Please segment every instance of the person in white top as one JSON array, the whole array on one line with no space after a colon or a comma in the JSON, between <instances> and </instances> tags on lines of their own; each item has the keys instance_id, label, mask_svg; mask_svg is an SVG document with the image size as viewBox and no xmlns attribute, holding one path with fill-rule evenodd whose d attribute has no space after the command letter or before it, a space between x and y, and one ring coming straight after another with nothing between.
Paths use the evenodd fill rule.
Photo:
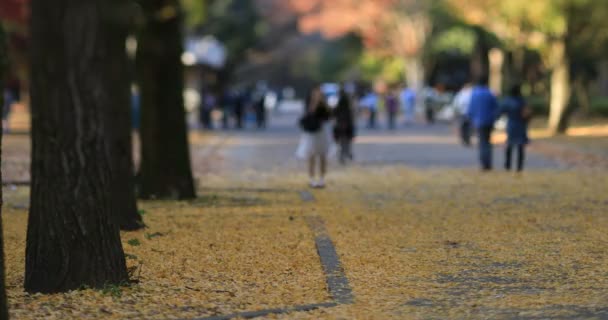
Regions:
<instances>
[{"instance_id":1,"label":"person in white top","mask_svg":"<svg viewBox=\"0 0 608 320\"><path fill-rule=\"evenodd\" d=\"M471 128L472 128L470 120L467 116L469 108L471 102L472 90L472 85L467 82L454 98L453 104L459 116L459 131L461 140L464 146L471 146L471 138L472 132Z\"/></svg>"}]
</instances>

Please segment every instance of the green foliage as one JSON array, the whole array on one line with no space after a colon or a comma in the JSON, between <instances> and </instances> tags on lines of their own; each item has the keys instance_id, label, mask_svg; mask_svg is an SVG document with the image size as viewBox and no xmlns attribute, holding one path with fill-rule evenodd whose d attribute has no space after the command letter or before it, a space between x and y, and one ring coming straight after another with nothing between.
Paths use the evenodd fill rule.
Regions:
<instances>
[{"instance_id":1,"label":"green foliage","mask_svg":"<svg viewBox=\"0 0 608 320\"><path fill-rule=\"evenodd\" d=\"M345 80L345 74L352 66L356 64L362 52L363 48L360 38L352 34L348 35L326 43L321 49L320 57L320 61L318 65L320 81L328 81L326 82L341 80Z\"/></svg>"},{"instance_id":2,"label":"green foliage","mask_svg":"<svg viewBox=\"0 0 608 320\"><path fill-rule=\"evenodd\" d=\"M141 245L141 242L137 239L134 238L129 240L128 239L127 243L132 246L137 246Z\"/></svg>"},{"instance_id":3,"label":"green foliage","mask_svg":"<svg viewBox=\"0 0 608 320\"><path fill-rule=\"evenodd\" d=\"M210 1L207 8L207 15L205 23L202 25L202 29L205 34L211 34L226 46L230 62L234 63L238 63L246 57L247 51L256 45L259 39L267 29L263 24L252 1L225 0L219 1Z\"/></svg>"},{"instance_id":4,"label":"green foliage","mask_svg":"<svg viewBox=\"0 0 608 320\"><path fill-rule=\"evenodd\" d=\"M155 238L164 236L165 234L158 232L154 232L156 233L145 233L145 238L148 240L154 239Z\"/></svg>"},{"instance_id":5,"label":"green foliage","mask_svg":"<svg viewBox=\"0 0 608 320\"><path fill-rule=\"evenodd\" d=\"M110 296L115 299L117 299L121 297L122 296L122 292L121 285L110 284L106 284L102 289L102 294L107 295L105 296Z\"/></svg>"},{"instance_id":6,"label":"green foliage","mask_svg":"<svg viewBox=\"0 0 608 320\"><path fill-rule=\"evenodd\" d=\"M404 59L397 57L382 57L366 51L361 57L360 62L359 62L363 78L368 81L372 81L379 78L391 83L401 82L404 78L405 63Z\"/></svg>"},{"instance_id":7,"label":"green foliage","mask_svg":"<svg viewBox=\"0 0 608 320\"><path fill-rule=\"evenodd\" d=\"M600 96L602 97L593 97L591 100L590 113L597 116L608 117L608 97L604 96Z\"/></svg>"},{"instance_id":8,"label":"green foliage","mask_svg":"<svg viewBox=\"0 0 608 320\"><path fill-rule=\"evenodd\" d=\"M438 53L453 50L457 50L464 54L472 54L475 46L476 38L475 32L473 32L470 28L462 27L454 27L442 32L431 39L430 44L430 53Z\"/></svg>"},{"instance_id":9,"label":"green foliage","mask_svg":"<svg viewBox=\"0 0 608 320\"><path fill-rule=\"evenodd\" d=\"M137 256L132 254L126 253L125 254L125 258L128 259L133 260L137 260L138 258Z\"/></svg>"},{"instance_id":10,"label":"green foliage","mask_svg":"<svg viewBox=\"0 0 608 320\"><path fill-rule=\"evenodd\" d=\"M207 0L181 0L183 9L185 14L185 24L188 29L192 29L204 23L206 19L207 15Z\"/></svg>"},{"instance_id":11,"label":"green foliage","mask_svg":"<svg viewBox=\"0 0 608 320\"><path fill-rule=\"evenodd\" d=\"M589 115L593 116L608 117L608 97L602 96L594 96L590 98L590 104ZM546 97L541 95L536 95L525 98L528 104L536 115L541 115L545 116L549 114L549 105L548 101Z\"/></svg>"},{"instance_id":12,"label":"green foliage","mask_svg":"<svg viewBox=\"0 0 608 320\"><path fill-rule=\"evenodd\" d=\"M541 95L535 95L526 98L526 101L529 107L533 110L533 114L538 115L548 115L549 111L549 105L548 101L546 97Z\"/></svg>"}]
</instances>

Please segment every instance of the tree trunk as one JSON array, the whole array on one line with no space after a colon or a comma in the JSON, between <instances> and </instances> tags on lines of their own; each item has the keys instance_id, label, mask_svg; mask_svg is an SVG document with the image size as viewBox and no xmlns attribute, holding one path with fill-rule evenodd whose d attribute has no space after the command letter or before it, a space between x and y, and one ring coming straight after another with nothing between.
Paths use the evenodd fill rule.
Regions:
<instances>
[{"instance_id":1,"label":"tree trunk","mask_svg":"<svg viewBox=\"0 0 608 320\"><path fill-rule=\"evenodd\" d=\"M196 197L192 175L183 98L184 78L181 57L183 46L181 9L178 0L160 0L158 1L142 1L141 5L148 19L146 26L139 35L136 63L141 96L141 164L139 170L139 196L144 199L190 199Z\"/></svg>"},{"instance_id":2,"label":"tree trunk","mask_svg":"<svg viewBox=\"0 0 608 320\"><path fill-rule=\"evenodd\" d=\"M425 72L424 67L421 56L411 56L406 58L405 63L406 68L405 71L405 75L407 82L408 86L415 92L416 96L416 109L421 109L424 102L423 92L425 77Z\"/></svg>"},{"instance_id":3,"label":"tree trunk","mask_svg":"<svg viewBox=\"0 0 608 320\"><path fill-rule=\"evenodd\" d=\"M504 53L501 49L495 48L490 50L489 55L489 64L490 62L489 71L489 79L490 87L494 93L498 95L502 94L503 84L503 70L505 59Z\"/></svg>"},{"instance_id":4,"label":"tree trunk","mask_svg":"<svg viewBox=\"0 0 608 320\"><path fill-rule=\"evenodd\" d=\"M5 271L4 252L3 237L2 214L3 198L1 186L0 189L0 320L5 320L9 318L5 282ZM4 88L5 67L5 59L7 54L4 30L0 23L0 106L4 106L4 94L3 96ZM1 121L0 124L0 162L1 164L2 146L2 135L3 129ZM0 169L0 187L2 184L2 173Z\"/></svg>"},{"instance_id":5,"label":"tree trunk","mask_svg":"<svg viewBox=\"0 0 608 320\"><path fill-rule=\"evenodd\" d=\"M3 235L2 212L2 207L3 203L2 198L2 188L0 188L0 320L4 320L9 319L8 307L6 291L5 280L5 269L4 252ZM0 161L1 159L1 150L2 134L0 131ZM2 183L1 172L0 173L0 184ZM0 122L0 129L2 129L2 125ZM0 97L0 102L3 102L1 98Z\"/></svg>"},{"instance_id":6,"label":"tree trunk","mask_svg":"<svg viewBox=\"0 0 608 320\"><path fill-rule=\"evenodd\" d=\"M476 36L476 42L472 57L471 58L471 78L475 81L483 77L489 77L489 54L490 48L486 40L486 37L482 28L477 25L474 29Z\"/></svg>"},{"instance_id":7,"label":"tree trunk","mask_svg":"<svg viewBox=\"0 0 608 320\"><path fill-rule=\"evenodd\" d=\"M111 48L115 35L107 32L107 27L103 22L101 11L105 0L56 1L32 0L31 53L32 164L31 169L32 180L26 249L25 291L30 292L55 293L77 289L85 286L99 288L109 284L120 284L129 281L118 227L112 213L112 190L107 120L107 111L113 102L110 70L115 61Z\"/></svg>"},{"instance_id":8,"label":"tree trunk","mask_svg":"<svg viewBox=\"0 0 608 320\"><path fill-rule=\"evenodd\" d=\"M554 61L551 77L550 102L549 129L552 134L559 134L566 132L568 125L568 118L570 114L568 110L571 94L570 68L568 55L565 41L556 41L553 46Z\"/></svg>"},{"instance_id":9,"label":"tree trunk","mask_svg":"<svg viewBox=\"0 0 608 320\"><path fill-rule=\"evenodd\" d=\"M132 231L143 228L144 224L137 208L135 189L133 151L131 129L132 116L131 111L129 63L125 46L128 28L122 20L110 20L112 24L107 30L115 35L109 43L110 56L116 57L108 69L111 80L109 90L112 94L113 102L109 105L108 120L110 136L110 143L111 177L113 209L119 229ZM124 1L107 1L113 8L108 12L116 18L115 9L126 9L121 5Z\"/></svg>"}]
</instances>

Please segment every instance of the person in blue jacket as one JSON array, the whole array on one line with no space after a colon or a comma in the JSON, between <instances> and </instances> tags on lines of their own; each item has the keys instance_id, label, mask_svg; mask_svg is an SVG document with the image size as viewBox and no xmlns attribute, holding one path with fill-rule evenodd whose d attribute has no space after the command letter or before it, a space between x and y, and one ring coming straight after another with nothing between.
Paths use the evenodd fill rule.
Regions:
<instances>
[{"instance_id":1,"label":"person in blue jacket","mask_svg":"<svg viewBox=\"0 0 608 320\"><path fill-rule=\"evenodd\" d=\"M517 149L517 171L520 172L524 169L525 153L525 146L529 143L528 132L528 123L531 113L528 108L526 102L521 93L521 85L514 85L511 89L508 96L502 101L500 109L500 114L506 114L508 119L507 126L507 139L505 161L505 170L510 171L512 167L512 162L513 150Z\"/></svg>"},{"instance_id":2,"label":"person in blue jacket","mask_svg":"<svg viewBox=\"0 0 608 320\"><path fill-rule=\"evenodd\" d=\"M492 93L488 86L488 77L484 76L479 79L471 94L471 99L467 115L476 130L478 137L479 157L482 171L488 171L492 170L492 158L493 148L491 140L491 136L498 111L498 104L496 96Z\"/></svg>"}]
</instances>

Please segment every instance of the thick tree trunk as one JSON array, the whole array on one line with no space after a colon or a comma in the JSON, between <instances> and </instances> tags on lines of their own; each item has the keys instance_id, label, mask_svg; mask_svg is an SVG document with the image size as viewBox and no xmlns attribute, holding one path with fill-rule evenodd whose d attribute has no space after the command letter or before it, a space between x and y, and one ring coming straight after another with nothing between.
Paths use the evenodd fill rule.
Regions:
<instances>
[{"instance_id":1,"label":"thick tree trunk","mask_svg":"<svg viewBox=\"0 0 608 320\"><path fill-rule=\"evenodd\" d=\"M109 284L120 284L129 280L119 232L112 211L112 190L107 120L107 110L114 101L109 70L115 62L111 48L113 34L108 33L101 12L105 0L56 1L32 0L31 55L32 150L30 211L27 232L25 290L29 292L53 293L81 288L85 286L99 288Z\"/></svg>"},{"instance_id":2,"label":"thick tree trunk","mask_svg":"<svg viewBox=\"0 0 608 320\"><path fill-rule=\"evenodd\" d=\"M5 320L9 318L5 282L5 269L4 254L3 235L2 212L3 201L2 188L0 187L0 320ZM7 54L4 32L2 25L0 23L0 93L4 92L4 86L5 68L4 61ZM3 131L2 124L0 121L0 162L1 164L2 148L2 133ZM4 106L4 95L0 94L0 106ZM2 173L0 170L0 186L2 185Z\"/></svg>"},{"instance_id":3,"label":"thick tree trunk","mask_svg":"<svg viewBox=\"0 0 608 320\"><path fill-rule=\"evenodd\" d=\"M549 130L554 134L559 134L566 132L568 125L568 118L570 114L568 109L571 96L571 91L570 68L566 45L565 41L558 41L553 45L554 62L551 77L550 108L549 123L548 122Z\"/></svg>"},{"instance_id":4,"label":"thick tree trunk","mask_svg":"<svg viewBox=\"0 0 608 320\"><path fill-rule=\"evenodd\" d=\"M425 72L423 62L421 56L410 56L405 58L405 75L408 86L416 93L416 109L421 109L423 105L424 101L423 91L425 80Z\"/></svg>"},{"instance_id":5,"label":"thick tree trunk","mask_svg":"<svg viewBox=\"0 0 608 320\"><path fill-rule=\"evenodd\" d=\"M111 175L113 209L117 223L122 230L135 230L143 228L144 224L137 208L135 189L133 151L131 129L131 122L132 118L131 111L129 64L125 45L127 33L126 26L117 20L108 30L116 35L109 44L110 55L116 57L108 69L111 80L109 89L114 100L109 106L108 120L110 135ZM111 5L120 8L116 1L109 1Z\"/></svg>"},{"instance_id":6,"label":"thick tree trunk","mask_svg":"<svg viewBox=\"0 0 608 320\"><path fill-rule=\"evenodd\" d=\"M196 197L191 168L183 97L184 77L181 56L183 49L181 14L179 0L159 0L157 1L142 1L141 4L148 19L146 27L142 30L139 39L136 63L141 96L141 164L139 170L139 196L144 199L188 199Z\"/></svg>"},{"instance_id":7,"label":"thick tree trunk","mask_svg":"<svg viewBox=\"0 0 608 320\"><path fill-rule=\"evenodd\" d=\"M2 207L3 203L1 199L2 199L2 188L0 188L0 320L4 320L9 319L7 297L6 293L5 278L5 269L4 252L3 235L2 212ZM2 134L0 130L0 161L1 159L1 150ZM0 186L2 182L1 173L0 173ZM0 122L0 129L2 129L2 125ZM0 103L2 100L0 97Z\"/></svg>"}]
</instances>

